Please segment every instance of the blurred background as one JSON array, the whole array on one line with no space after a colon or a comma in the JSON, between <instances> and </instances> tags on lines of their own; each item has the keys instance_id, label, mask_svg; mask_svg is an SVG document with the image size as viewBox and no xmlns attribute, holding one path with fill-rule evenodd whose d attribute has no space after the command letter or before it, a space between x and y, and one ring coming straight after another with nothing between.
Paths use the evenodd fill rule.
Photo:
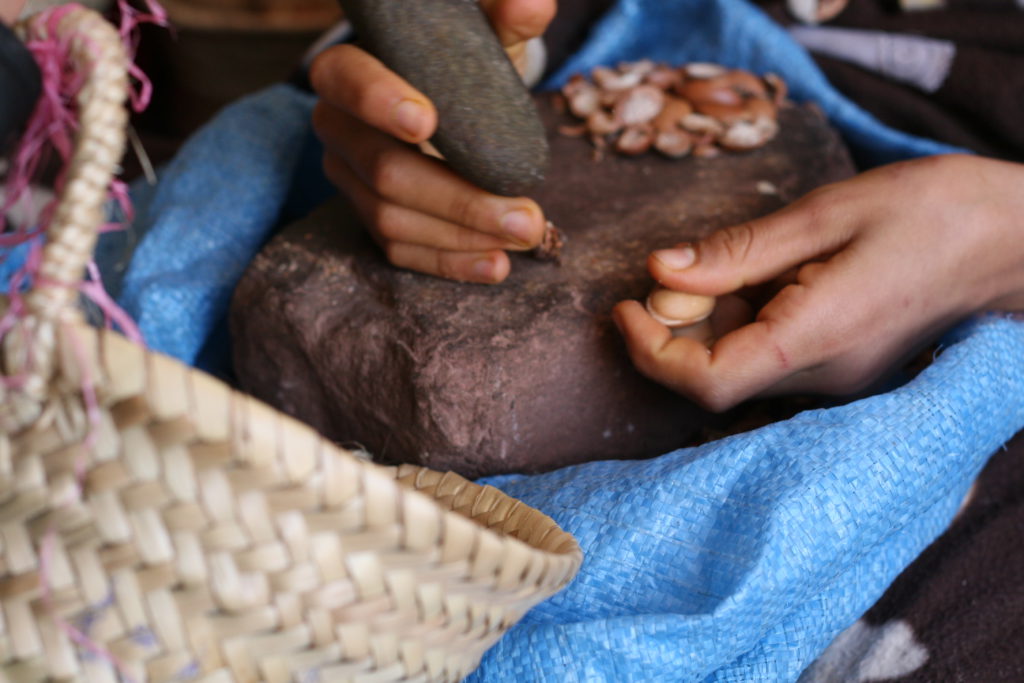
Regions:
<instances>
[{"instance_id":1,"label":"blurred background","mask_svg":"<svg viewBox=\"0 0 1024 683\"><path fill-rule=\"evenodd\" d=\"M185 138L227 104L243 96L290 77L311 45L341 17L337 0L159 0L170 16L173 26L171 30L148 25L142 27L137 61L155 85L150 108L135 120L134 124L152 161L157 164L168 159ZM76 0L116 18L116 0ZM63 4L62 0L29 0L25 12L31 13L56 5ZM127 160L129 176L138 172ZM131 0L132 6L143 7L139 0Z\"/></svg>"}]
</instances>

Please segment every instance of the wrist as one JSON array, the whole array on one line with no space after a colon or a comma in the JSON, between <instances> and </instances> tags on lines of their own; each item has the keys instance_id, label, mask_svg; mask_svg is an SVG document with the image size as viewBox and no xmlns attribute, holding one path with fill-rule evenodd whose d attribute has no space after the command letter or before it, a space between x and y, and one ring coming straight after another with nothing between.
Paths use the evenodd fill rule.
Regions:
<instances>
[{"instance_id":1,"label":"wrist","mask_svg":"<svg viewBox=\"0 0 1024 683\"><path fill-rule=\"evenodd\" d=\"M987 311L1024 311L1024 191L1024 165L972 155L948 156L948 168L954 174L943 178L943 185L949 193L945 201L956 221L956 236L950 236L961 245L954 283L959 279L964 312L968 314Z\"/></svg>"}]
</instances>

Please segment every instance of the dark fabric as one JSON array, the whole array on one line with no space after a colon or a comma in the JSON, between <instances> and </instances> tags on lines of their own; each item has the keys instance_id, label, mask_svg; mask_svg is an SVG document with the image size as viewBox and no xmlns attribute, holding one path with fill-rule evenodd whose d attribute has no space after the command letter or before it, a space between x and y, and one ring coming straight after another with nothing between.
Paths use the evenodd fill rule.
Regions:
<instances>
[{"instance_id":1,"label":"dark fabric","mask_svg":"<svg viewBox=\"0 0 1024 683\"><path fill-rule=\"evenodd\" d=\"M31 54L24 45L7 26L0 22L0 154L4 154L13 143L28 119L40 94L41 86L39 70Z\"/></svg>"},{"instance_id":2,"label":"dark fabric","mask_svg":"<svg viewBox=\"0 0 1024 683\"><path fill-rule=\"evenodd\" d=\"M927 650L927 660L918 669L894 680L910 683L941 681L1024 681L1024 566L1024 434L1020 434L1001 452L995 455L979 478L968 504L947 532L931 545L897 580L864 618L869 625L880 626L900 619L910 627L915 641Z\"/></svg>"},{"instance_id":3,"label":"dark fabric","mask_svg":"<svg viewBox=\"0 0 1024 683\"><path fill-rule=\"evenodd\" d=\"M851 0L849 6L828 26L906 33L953 41L957 47L957 54L946 81L936 93L929 94L835 59L813 55L831 82L841 91L884 122L907 132L939 140L989 156L1024 162L1024 130L1020 124L1024 117L1024 12L1014 8L981 9L961 6L924 12L901 12L888 0ZM786 26L794 22L785 9L784 0L768 0L761 5L775 19Z\"/></svg>"},{"instance_id":4,"label":"dark fabric","mask_svg":"<svg viewBox=\"0 0 1024 683\"><path fill-rule=\"evenodd\" d=\"M593 24L609 9L615 4L616 0L559 0L556 15L544 36L544 40L548 50L548 72L553 70L580 48L587 37Z\"/></svg>"}]
</instances>

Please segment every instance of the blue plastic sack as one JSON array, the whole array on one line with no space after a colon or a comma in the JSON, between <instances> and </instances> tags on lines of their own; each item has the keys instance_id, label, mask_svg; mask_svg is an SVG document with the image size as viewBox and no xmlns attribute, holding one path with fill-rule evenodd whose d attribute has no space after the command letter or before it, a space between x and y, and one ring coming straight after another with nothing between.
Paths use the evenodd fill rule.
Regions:
<instances>
[{"instance_id":1,"label":"blue plastic sack","mask_svg":"<svg viewBox=\"0 0 1024 683\"><path fill-rule=\"evenodd\" d=\"M895 577L945 527L986 458L1024 425L1024 324L989 317L963 326L936 363L904 388L838 408L809 412L760 430L647 461L593 463L538 476L495 478L491 483L547 513L579 538L587 557L579 578L564 592L535 609L488 654L473 681L581 681L794 680L833 637L873 603ZM98 256L107 278L153 348L219 373L224 371L228 346L223 324L232 290L245 267L276 226L314 206L331 192L317 169L319 152L308 127L313 97L280 85L233 105L190 140L154 188L134 188L139 215L131 235L106 235ZM648 57L670 61L712 61L784 75L797 98L817 100L866 164L954 150L886 128L832 89L803 50L757 9L740 0L622 0L599 24L585 46L549 83L596 64Z\"/></svg>"},{"instance_id":2,"label":"blue plastic sack","mask_svg":"<svg viewBox=\"0 0 1024 683\"><path fill-rule=\"evenodd\" d=\"M578 538L586 556L580 575L565 591L534 610L489 652L473 681L793 681L833 638L871 606L899 573L945 528L986 459L1024 424L1024 324L993 317L963 325L953 342L923 374L900 389L838 408L810 411L755 431L647 461L591 463L543 475L493 478L489 483L543 511Z\"/></svg>"}]
</instances>

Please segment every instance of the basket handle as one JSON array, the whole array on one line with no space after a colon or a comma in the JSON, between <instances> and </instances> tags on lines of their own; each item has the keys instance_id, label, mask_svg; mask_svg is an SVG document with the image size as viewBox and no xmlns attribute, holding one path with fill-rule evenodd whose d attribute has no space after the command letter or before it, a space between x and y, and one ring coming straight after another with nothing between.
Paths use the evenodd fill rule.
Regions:
<instances>
[{"instance_id":1,"label":"basket handle","mask_svg":"<svg viewBox=\"0 0 1024 683\"><path fill-rule=\"evenodd\" d=\"M76 98L78 127L73 151L66 170L66 180L47 231L40 267L25 300L27 310L22 334L8 335L14 345L31 344L31 354L7 352L8 372L21 371L25 376L25 390L33 394L33 385L40 387L47 382L54 366L56 343L55 327L60 321L81 321L81 311L77 308L78 288L94 250L111 182L118 169L125 147L128 112L125 104L128 94L128 59L120 36L115 28L98 13L78 5L70 5L32 16L15 27L24 42L53 37L66 46L70 67L85 78ZM10 367L13 358L21 358L20 367Z\"/></svg>"}]
</instances>

